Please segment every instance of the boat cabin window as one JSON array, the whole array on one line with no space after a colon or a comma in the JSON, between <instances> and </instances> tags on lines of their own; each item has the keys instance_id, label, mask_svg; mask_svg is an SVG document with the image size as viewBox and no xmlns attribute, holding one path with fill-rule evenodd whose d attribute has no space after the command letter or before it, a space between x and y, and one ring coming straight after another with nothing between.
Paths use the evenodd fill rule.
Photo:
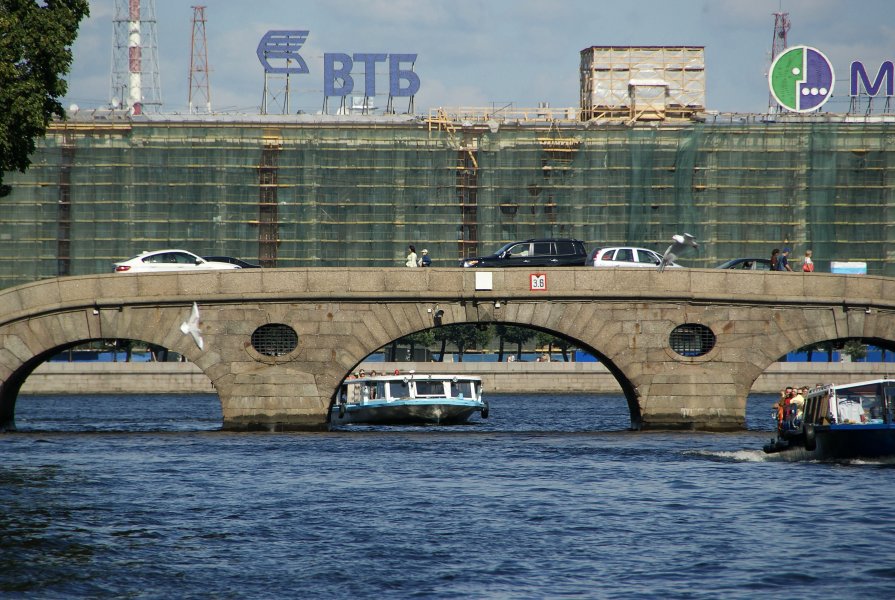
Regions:
<instances>
[{"instance_id":1,"label":"boat cabin window","mask_svg":"<svg viewBox=\"0 0 895 600\"><path fill-rule=\"evenodd\" d=\"M860 400L857 396L849 396L845 395L837 397L837 415L836 422L846 424L853 424L860 423L863 412L861 405Z\"/></svg>"},{"instance_id":2,"label":"boat cabin window","mask_svg":"<svg viewBox=\"0 0 895 600\"><path fill-rule=\"evenodd\" d=\"M361 389L359 385L343 385L343 395L346 401L350 403L356 403L360 402L361 398Z\"/></svg>"},{"instance_id":3,"label":"boat cabin window","mask_svg":"<svg viewBox=\"0 0 895 600\"><path fill-rule=\"evenodd\" d=\"M878 424L884 422L883 405L882 399L876 395L869 395L865 396L862 396L862 405L864 412L862 418L864 423L874 423Z\"/></svg>"},{"instance_id":4,"label":"boat cabin window","mask_svg":"<svg viewBox=\"0 0 895 600\"><path fill-rule=\"evenodd\" d=\"M895 385L888 385L883 388L884 402L883 408L885 421L888 423L895 423Z\"/></svg>"},{"instance_id":5,"label":"boat cabin window","mask_svg":"<svg viewBox=\"0 0 895 600\"><path fill-rule=\"evenodd\" d=\"M474 386L474 382L466 381L461 381L459 382L451 382L450 396L454 397L458 397L462 394L463 397L469 399L475 399L476 397Z\"/></svg>"},{"instance_id":6,"label":"boat cabin window","mask_svg":"<svg viewBox=\"0 0 895 600\"><path fill-rule=\"evenodd\" d=\"M391 399L408 398L410 397L409 383L405 381L390 381L390 395Z\"/></svg>"},{"instance_id":7,"label":"boat cabin window","mask_svg":"<svg viewBox=\"0 0 895 600\"><path fill-rule=\"evenodd\" d=\"M847 424L883 423L882 401L876 394L849 394L849 395L839 396L837 400L838 417L837 422Z\"/></svg>"},{"instance_id":8,"label":"boat cabin window","mask_svg":"<svg viewBox=\"0 0 895 600\"><path fill-rule=\"evenodd\" d=\"M416 397L444 397L444 385L443 381L416 381Z\"/></svg>"}]
</instances>

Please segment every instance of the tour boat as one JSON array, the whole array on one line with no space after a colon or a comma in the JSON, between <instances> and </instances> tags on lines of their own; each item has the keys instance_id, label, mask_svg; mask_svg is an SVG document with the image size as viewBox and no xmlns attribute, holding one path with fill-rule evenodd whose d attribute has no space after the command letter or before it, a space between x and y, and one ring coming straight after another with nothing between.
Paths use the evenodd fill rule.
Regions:
<instances>
[{"instance_id":1,"label":"tour boat","mask_svg":"<svg viewBox=\"0 0 895 600\"><path fill-rule=\"evenodd\" d=\"M337 398L330 411L330 421L331 425L356 424L397 425L418 424L431 424L444 425L464 423L477 411L483 419L488 417L488 403L482 399L481 377L471 376L407 374L379 375L348 379L341 384Z\"/></svg>"},{"instance_id":2,"label":"tour boat","mask_svg":"<svg viewBox=\"0 0 895 600\"><path fill-rule=\"evenodd\" d=\"M812 458L831 459L874 458L895 456L895 380L886 378L848 384L819 386L806 395L803 412L781 426L776 438L764 447L764 451L769 453L790 450L805 450Z\"/></svg>"}]
</instances>

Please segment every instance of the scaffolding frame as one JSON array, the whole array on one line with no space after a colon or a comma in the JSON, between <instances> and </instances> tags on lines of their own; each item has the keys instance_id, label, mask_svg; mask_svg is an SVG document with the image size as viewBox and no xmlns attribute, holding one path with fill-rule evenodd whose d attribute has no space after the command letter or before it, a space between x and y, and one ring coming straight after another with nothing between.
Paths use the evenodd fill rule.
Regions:
<instances>
[{"instance_id":1,"label":"scaffolding frame","mask_svg":"<svg viewBox=\"0 0 895 600\"><path fill-rule=\"evenodd\" d=\"M736 256L767 256L772 248L789 244L796 258L812 247L820 270L830 260L865 260L870 274L895 274L895 119L762 121L757 119L643 125L571 123L564 121L457 121L446 111L437 123L408 120L398 124L374 118L325 123L273 122L86 119L84 114L50 126L27 172L7 175L13 193L4 200L4 218L0 226L0 287L52 276L110 272L112 263L151 249L178 246L205 255L232 255L273 266L399 266L408 243L426 246L437 266L455 266L458 258L492 252L505 242L534 237L575 237L589 245L634 245L664 249L672 235L686 229L702 242L685 264L707 268Z\"/></svg>"}]
</instances>

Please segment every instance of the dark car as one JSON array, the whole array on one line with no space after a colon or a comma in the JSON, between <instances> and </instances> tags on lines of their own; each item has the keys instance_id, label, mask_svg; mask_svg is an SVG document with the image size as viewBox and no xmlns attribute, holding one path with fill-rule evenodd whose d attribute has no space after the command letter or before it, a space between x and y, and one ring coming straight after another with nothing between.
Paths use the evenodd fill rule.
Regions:
<instances>
[{"instance_id":1,"label":"dark car","mask_svg":"<svg viewBox=\"0 0 895 600\"><path fill-rule=\"evenodd\" d=\"M228 263L239 266L241 268L260 268L260 265L247 262L241 259L227 256L207 256L203 258L207 261Z\"/></svg>"},{"instance_id":2,"label":"dark car","mask_svg":"<svg viewBox=\"0 0 895 600\"><path fill-rule=\"evenodd\" d=\"M587 258L587 251L582 241L571 239L530 239L506 244L493 254L480 257L461 259L462 267L494 268L509 267L585 266Z\"/></svg>"},{"instance_id":3,"label":"dark car","mask_svg":"<svg viewBox=\"0 0 895 600\"><path fill-rule=\"evenodd\" d=\"M729 260L717 266L716 268L723 269L748 270L762 270L767 271L771 270L770 260L765 258L739 258Z\"/></svg>"}]
</instances>

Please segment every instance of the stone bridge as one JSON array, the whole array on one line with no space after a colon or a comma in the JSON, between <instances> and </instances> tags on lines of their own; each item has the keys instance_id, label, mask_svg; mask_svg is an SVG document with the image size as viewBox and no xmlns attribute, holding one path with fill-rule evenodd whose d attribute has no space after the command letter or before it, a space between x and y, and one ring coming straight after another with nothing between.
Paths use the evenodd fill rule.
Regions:
<instances>
[{"instance_id":1,"label":"stone bridge","mask_svg":"<svg viewBox=\"0 0 895 600\"><path fill-rule=\"evenodd\" d=\"M531 327L560 336L599 357L616 377L628 401L633 428L730 430L744 427L747 395L758 376L783 355L806 345L831 340L861 339L888 349L895 348L895 279L877 276L755 272L696 269L596 269L583 267L539 270L288 268L187 273L111 274L50 279L0 290L0 429L13 429L17 394L29 374L48 358L68 348L94 340L127 339L153 343L184 355L209 377L221 400L224 429L310 430L327 428L327 412L341 381L369 354L405 335L437 326L464 323L505 323ZM204 351L179 329L195 301L201 309Z\"/></svg>"}]
</instances>

